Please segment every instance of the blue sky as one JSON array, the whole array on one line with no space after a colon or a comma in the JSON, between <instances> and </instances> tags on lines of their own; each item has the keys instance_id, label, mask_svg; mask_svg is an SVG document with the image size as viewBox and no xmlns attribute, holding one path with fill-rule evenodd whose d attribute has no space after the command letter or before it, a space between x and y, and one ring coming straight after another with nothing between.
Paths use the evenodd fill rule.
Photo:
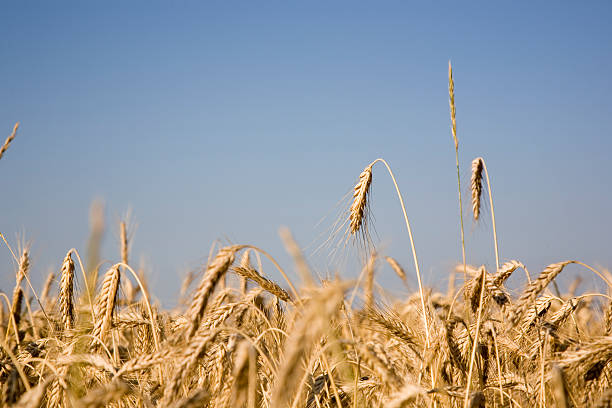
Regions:
<instances>
[{"instance_id":1,"label":"blue sky","mask_svg":"<svg viewBox=\"0 0 612 408\"><path fill-rule=\"evenodd\" d=\"M383 156L394 170L404 195L426 284L444 288L450 267L461 258L454 149L449 128L447 66L449 58L454 65L461 168L466 202L470 160L483 155L491 174L501 258L522 260L534 274L547 264L571 258L606 268L612 264L610 247L612 183L610 120L612 116L612 31L610 2L527 2L521 3L459 2L148 2L94 3L90 2L24 2L3 4L0 33L0 127L7 136L16 120L23 123L16 139L0 163L0 230L14 245L19 235L32 243L33 279L38 283L50 268L57 270L68 248L86 249L89 205L97 196L105 200L107 225L103 254L105 259L118 260L118 219L131 208L135 225L131 259L145 258L156 297L175 298L184 270L202 265L213 241L255 244L269 251L291 272L293 266L278 237L278 227L288 225L302 246L316 247L337 213L336 204L352 187L365 164ZM392 185L381 167L375 169L372 209L382 251L397 258L414 277L407 235ZM465 208L468 262L495 266L488 210L479 224L472 223ZM5 247L0 250L0 290L12 291L15 270ZM356 275L356 266L329 264L321 253L310 258L320 272L340 270L345 277ZM393 289L399 283L386 266L377 277L381 285ZM597 281L578 267L568 269L567 275L584 274L586 288ZM269 266L265 270L274 278L279 278Z\"/></svg>"}]
</instances>

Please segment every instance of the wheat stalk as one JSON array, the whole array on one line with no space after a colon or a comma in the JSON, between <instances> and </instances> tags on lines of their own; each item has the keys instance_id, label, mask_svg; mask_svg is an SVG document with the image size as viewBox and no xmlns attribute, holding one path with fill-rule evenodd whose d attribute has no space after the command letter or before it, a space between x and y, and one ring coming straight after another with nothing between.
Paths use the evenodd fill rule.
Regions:
<instances>
[{"instance_id":1,"label":"wheat stalk","mask_svg":"<svg viewBox=\"0 0 612 408\"><path fill-rule=\"evenodd\" d=\"M295 324L284 351L282 360L272 392L271 406L277 407L284 406L284 402L291 396L295 386L303 371L301 360L305 355L309 346L315 344L319 339L329 328L330 322L337 314L343 298L344 288L338 284L332 284L331 286L317 290L300 318Z\"/></svg>"},{"instance_id":2,"label":"wheat stalk","mask_svg":"<svg viewBox=\"0 0 612 408\"><path fill-rule=\"evenodd\" d=\"M469 364L466 390L465 391L464 407L467 408L472 406L473 396L470 400L470 389L472 381L472 377L473 369L475 361L476 350L478 347L478 338L480 333L480 329L482 318L484 295L485 291L486 277L487 271L483 268L481 268L481 284L479 296L478 309L475 332L474 341L472 345L472 349ZM483 406L484 408L484 401Z\"/></svg>"},{"instance_id":3,"label":"wheat stalk","mask_svg":"<svg viewBox=\"0 0 612 408\"><path fill-rule=\"evenodd\" d=\"M449 82L449 102L451 121L451 128L454 144L456 156L456 164L458 188L460 222L460 226L462 250L462 258L464 277L464 282L467 281L466 259L465 250L464 228L463 217L462 203L461 184L458 151L458 144L456 120L456 112L453 75L451 63L449 59L449 68L448 72Z\"/></svg>"},{"instance_id":4,"label":"wheat stalk","mask_svg":"<svg viewBox=\"0 0 612 408\"><path fill-rule=\"evenodd\" d=\"M368 165L360 175L360 179L354 189L354 200L350 210L350 227L349 232L355 234L360 228L353 228L353 225L361 227L363 221L367 216L365 209L367 205L368 192L370 188L372 177L372 168L378 161L384 164L393 182L402 210L406 226L409 236L411 247L417 278L422 309L424 325L424 329L426 333L426 342L429 347L429 331L428 312L426 308L420 270L417 256L411 227L407 216L405 204L395 177L388 163L383 158L378 158Z\"/></svg>"},{"instance_id":5,"label":"wheat stalk","mask_svg":"<svg viewBox=\"0 0 612 408\"><path fill-rule=\"evenodd\" d=\"M365 266L365 274L366 278L364 283L365 301L366 306L370 308L373 306L374 300L374 296L373 289L374 285L375 263L377 258L377 254L373 251L370 256Z\"/></svg>"},{"instance_id":6,"label":"wheat stalk","mask_svg":"<svg viewBox=\"0 0 612 408\"><path fill-rule=\"evenodd\" d=\"M87 297L89 299L93 299L95 294L95 290L98 280L98 271L101 247L105 227L104 214L104 204L100 201L97 200L91 203L89 218L90 228L90 234L87 246L87 257L86 261L87 281L87 286L88 290Z\"/></svg>"},{"instance_id":7,"label":"wheat stalk","mask_svg":"<svg viewBox=\"0 0 612 408\"><path fill-rule=\"evenodd\" d=\"M43 305L47 306L49 301L49 294L55 278L55 273L51 272L47 275L41 294L41 301Z\"/></svg>"}]
</instances>

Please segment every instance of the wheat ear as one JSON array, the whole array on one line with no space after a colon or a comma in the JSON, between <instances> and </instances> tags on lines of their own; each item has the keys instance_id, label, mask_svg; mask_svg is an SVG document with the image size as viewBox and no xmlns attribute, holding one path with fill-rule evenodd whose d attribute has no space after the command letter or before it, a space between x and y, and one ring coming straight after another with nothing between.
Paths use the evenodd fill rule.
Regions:
<instances>
[{"instance_id":1,"label":"wheat ear","mask_svg":"<svg viewBox=\"0 0 612 408\"><path fill-rule=\"evenodd\" d=\"M60 310L63 327L65 333L71 330L74 326L74 313L73 290L75 266L71 256L71 252L68 252L63 262L61 270L61 275L59 299Z\"/></svg>"},{"instance_id":2,"label":"wheat ear","mask_svg":"<svg viewBox=\"0 0 612 408\"><path fill-rule=\"evenodd\" d=\"M288 293L283 289L279 285L272 281L267 279L259 274L257 270L249 266L238 266L233 268L233 271L245 279L249 279L255 282L265 290L272 294L276 296L280 299L286 302L291 302L291 299Z\"/></svg>"},{"instance_id":3,"label":"wheat ear","mask_svg":"<svg viewBox=\"0 0 612 408\"><path fill-rule=\"evenodd\" d=\"M386 256L385 259L394 271L399 278L406 283L407 279L406 274L404 270L397 260L389 256Z\"/></svg>"},{"instance_id":4,"label":"wheat ear","mask_svg":"<svg viewBox=\"0 0 612 408\"><path fill-rule=\"evenodd\" d=\"M95 294L95 290L98 280L98 271L101 247L105 227L104 214L104 204L100 201L97 200L92 202L90 209L89 219L90 227L90 234L87 246L86 270L87 276L87 283L86 285L88 289L87 294L87 299L93 299Z\"/></svg>"},{"instance_id":5,"label":"wheat ear","mask_svg":"<svg viewBox=\"0 0 612 408\"><path fill-rule=\"evenodd\" d=\"M50 272L47 277L43 286L43 287L40 298L43 305L47 306L49 301L49 294L55 278L55 274L52 272Z\"/></svg>"},{"instance_id":6,"label":"wheat ear","mask_svg":"<svg viewBox=\"0 0 612 408\"><path fill-rule=\"evenodd\" d=\"M12 133L9 135L0 149L0 160L6 151L11 143L15 137L15 136L20 124L18 121L14 126Z\"/></svg>"},{"instance_id":7,"label":"wheat ear","mask_svg":"<svg viewBox=\"0 0 612 408\"><path fill-rule=\"evenodd\" d=\"M484 160L482 157L478 157L472 161L472 174L471 178L472 200L472 204L474 219L478 221L480 214L482 189L483 173L486 179L490 205L491 205L491 212L493 228L495 250L496 262L496 270L499 269L499 255L495 216L489 174Z\"/></svg>"},{"instance_id":8,"label":"wheat ear","mask_svg":"<svg viewBox=\"0 0 612 408\"><path fill-rule=\"evenodd\" d=\"M493 277L493 285L500 287L511 275L516 269L520 268L525 269L525 266L520 262L515 260L511 260L506 262L498 269L496 274Z\"/></svg>"},{"instance_id":9,"label":"wheat ear","mask_svg":"<svg viewBox=\"0 0 612 408\"><path fill-rule=\"evenodd\" d=\"M470 391L472 380L472 376L475 360L476 350L478 347L478 341L482 319L483 303L485 290L486 278L487 273L485 269L481 267L481 284L479 296L478 310L474 340L472 347L469 365L466 389L465 394L464 404L464 408L472 407L472 401L470 401ZM484 401L482 405L484 408Z\"/></svg>"},{"instance_id":10,"label":"wheat ear","mask_svg":"<svg viewBox=\"0 0 612 408\"><path fill-rule=\"evenodd\" d=\"M567 265L576 262L571 260L570 260L548 265L541 273L536 280L529 284L518 300L511 321L514 327L522 318L528 308L532 307L534 300L563 269Z\"/></svg>"},{"instance_id":11,"label":"wheat ear","mask_svg":"<svg viewBox=\"0 0 612 408\"><path fill-rule=\"evenodd\" d=\"M120 221L120 250L121 262L126 265L129 265L128 260L129 248L128 243L128 239L127 226L125 221ZM134 302L140 287L134 285L130 279L125 279L124 283L125 285L125 295L127 303L130 304Z\"/></svg>"},{"instance_id":12,"label":"wheat ear","mask_svg":"<svg viewBox=\"0 0 612 408\"><path fill-rule=\"evenodd\" d=\"M296 384L303 375L303 368L302 360L307 354L310 346L318 342L321 336L329 330L330 324L339 311L344 295L344 288L339 284L334 284L317 290L310 301L308 307L304 308L302 316L296 321L289 337L286 342L281 362L271 396L271 406L275 407L288 406L284 404L294 393Z\"/></svg>"},{"instance_id":13,"label":"wheat ear","mask_svg":"<svg viewBox=\"0 0 612 408\"><path fill-rule=\"evenodd\" d=\"M375 251L373 251L370 256L366 264L365 269L365 274L366 278L364 283L365 301L367 307L372 308L374 301L374 293L373 289L374 285L375 263L376 263L377 255Z\"/></svg>"},{"instance_id":14,"label":"wheat ear","mask_svg":"<svg viewBox=\"0 0 612 408\"><path fill-rule=\"evenodd\" d=\"M605 310L604 316L605 334L609 336L612 336L612 300L610 300L607 305L606 312Z\"/></svg>"},{"instance_id":15,"label":"wheat ear","mask_svg":"<svg viewBox=\"0 0 612 408\"><path fill-rule=\"evenodd\" d=\"M472 206L473 216L475 220L479 220L481 206L482 184L483 162L482 158L478 157L472 161L471 186L471 190Z\"/></svg>"},{"instance_id":16,"label":"wheat ear","mask_svg":"<svg viewBox=\"0 0 612 408\"><path fill-rule=\"evenodd\" d=\"M594 408L612 408L612 388L608 388L602 395L599 400L598 400L594 406Z\"/></svg>"},{"instance_id":17,"label":"wheat ear","mask_svg":"<svg viewBox=\"0 0 612 408\"><path fill-rule=\"evenodd\" d=\"M209 299L216 285L229 268L234 261L236 252L242 248L235 245L221 248L212 262L208 267L195 294L194 298L187 313L188 318L191 324L188 333L188 338L191 338L196 331L200 322Z\"/></svg>"},{"instance_id":18,"label":"wheat ear","mask_svg":"<svg viewBox=\"0 0 612 408\"><path fill-rule=\"evenodd\" d=\"M250 263L250 249L248 249L243 252L240 262L240 266L244 268L248 268L251 266ZM242 276L241 277L240 285L241 293L244 297L248 289L248 280L246 277Z\"/></svg>"},{"instance_id":19,"label":"wheat ear","mask_svg":"<svg viewBox=\"0 0 612 408\"><path fill-rule=\"evenodd\" d=\"M125 221L121 221L120 224L120 230L121 258L121 262L125 264L128 264L128 241L126 223Z\"/></svg>"},{"instance_id":20,"label":"wheat ear","mask_svg":"<svg viewBox=\"0 0 612 408\"><path fill-rule=\"evenodd\" d=\"M350 225L350 233L355 234L361 230L359 229L367 230L367 208L370 188L372 180L372 169L374 162L364 169L360 175L359 180L354 188L353 197L353 202L350 208L350 213L349 217ZM368 234L365 230L363 234Z\"/></svg>"},{"instance_id":21,"label":"wheat ear","mask_svg":"<svg viewBox=\"0 0 612 408\"><path fill-rule=\"evenodd\" d=\"M27 249L24 249L21 256L19 260L19 268L16 275L16 284L13 293L12 297L11 312L16 326L18 326L20 320L22 303L24 295L23 291L21 288L21 284L23 280L26 276L29 271L30 265L29 259L29 255ZM7 331L7 337L8 335L8 329Z\"/></svg>"},{"instance_id":22,"label":"wheat ear","mask_svg":"<svg viewBox=\"0 0 612 408\"><path fill-rule=\"evenodd\" d=\"M115 306L120 279L120 275L119 266L115 265L108 270L104 277L100 294L96 303L96 319L92 333L95 340L102 341L103 337L112 325L112 317Z\"/></svg>"}]
</instances>

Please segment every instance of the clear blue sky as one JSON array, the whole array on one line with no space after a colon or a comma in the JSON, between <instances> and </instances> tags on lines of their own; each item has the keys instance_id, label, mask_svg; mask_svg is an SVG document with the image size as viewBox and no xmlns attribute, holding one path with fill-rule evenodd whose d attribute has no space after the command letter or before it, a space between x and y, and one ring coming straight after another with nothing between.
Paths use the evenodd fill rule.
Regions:
<instances>
[{"instance_id":1,"label":"clear blue sky","mask_svg":"<svg viewBox=\"0 0 612 408\"><path fill-rule=\"evenodd\" d=\"M0 27L0 138L7 136L16 120L22 123L18 136L0 163L0 229L15 245L17 233L32 243L33 277L39 282L51 267L57 270L68 248L75 247L85 254L90 203L98 196L105 200L107 225L103 256L116 262L118 256L118 220L131 207L136 225L131 259L147 258L154 293L159 298L174 298L185 270L202 264L214 239L257 245L273 253L290 272L294 269L276 233L280 225L290 226L301 245L317 244L333 216L316 225L352 187L363 167L377 157L385 157L395 171L405 197L426 284L442 286L453 263L461 259L454 150L449 127L447 64L451 58L455 72L457 115L463 183L467 190L470 160L482 154L491 174L502 259L523 260L534 274L549 263L575 258L603 268L612 265L610 204L612 197L611 127L612 109L612 7L610 2L399 2L129 2L117 4L82 2L4 2ZM375 169L373 211L382 247L414 275L404 223L392 186L382 167ZM465 210L468 262L495 265L488 211L480 224L473 224ZM10 292L14 283L14 267L5 246L0 251L0 289ZM390 289L398 283L386 266L378 277ZM340 272L353 277L356 270L349 268ZM587 286L595 280L585 273Z\"/></svg>"}]
</instances>

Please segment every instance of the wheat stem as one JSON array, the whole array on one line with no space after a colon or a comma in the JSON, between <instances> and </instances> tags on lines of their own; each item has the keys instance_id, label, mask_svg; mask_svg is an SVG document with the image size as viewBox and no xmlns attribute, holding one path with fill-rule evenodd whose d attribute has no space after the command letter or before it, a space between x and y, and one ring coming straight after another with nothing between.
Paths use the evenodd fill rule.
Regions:
<instances>
[{"instance_id":1,"label":"wheat stem","mask_svg":"<svg viewBox=\"0 0 612 408\"><path fill-rule=\"evenodd\" d=\"M485 289L486 279L486 271L483 267L481 270L482 275L481 280L482 281L480 293L478 312L476 324L476 329L472 346L466 388L464 403L464 408L468 408L470 393L471 382L473 371L476 350L478 346L478 342L480 327L482 316L483 302Z\"/></svg>"},{"instance_id":2,"label":"wheat stem","mask_svg":"<svg viewBox=\"0 0 612 408\"><path fill-rule=\"evenodd\" d=\"M425 304L421 275L417 256L412 232L408 218L403 198L395 177L388 163L382 158L378 158L365 168L371 171L372 167L378 162L383 163L388 171L395 187L402 210L406 226L409 236L413 258L418 282L425 329L427 347L429 347L429 326ZM367 197L367 189L361 198L365 201ZM365 216L362 213L362 220ZM365 178L366 182L368 179L366 176ZM357 207L361 208L363 207L359 206Z\"/></svg>"},{"instance_id":3,"label":"wheat stem","mask_svg":"<svg viewBox=\"0 0 612 408\"><path fill-rule=\"evenodd\" d=\"M456 126L456 111L454 91L454 85L451 62L449 60L449 101L452 127L451 128L454 142L456 157L456 165L458 186L458 190L460 217L461 242L462 248L462 258L464 277L464 282L467 282L466 257L465 251L464 228L462 204L461 184L460 175L460 171L458 153L458 142Z\"/></svg>"}]
</instances>

